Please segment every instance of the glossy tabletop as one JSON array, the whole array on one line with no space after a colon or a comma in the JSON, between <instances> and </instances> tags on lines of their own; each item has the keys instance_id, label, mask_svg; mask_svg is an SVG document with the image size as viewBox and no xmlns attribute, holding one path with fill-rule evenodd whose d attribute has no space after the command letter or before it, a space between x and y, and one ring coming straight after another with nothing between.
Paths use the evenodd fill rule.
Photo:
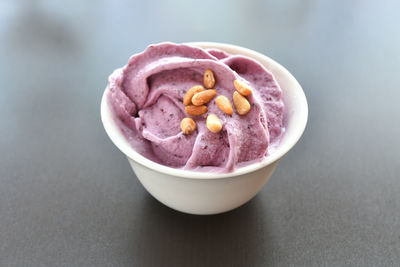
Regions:
<instances>
[{"instance_id":1,"label":"glossy tabletop","mask_svg":"<svg viewBox=\"0 0 400 267\"><path fill-rule=\"evenodd\" d=\"M396 1L213 1L194 2L190 1L21 1L3 0L0 4L0 266L399 266L400 259L400 3ZM114 69L124 65L132 54L142 51L149 44L163 41L183 42L210 41L235 44L261 52L284 65L302 85L309 103L309 121L302 139L280 162L269 182L253 200L234 211L214 216L198 216L183 214L165 207L148 194L134 175L125 157L108 138L100 121L100 101L109 75Z\"/></svg>"}]
</instances>

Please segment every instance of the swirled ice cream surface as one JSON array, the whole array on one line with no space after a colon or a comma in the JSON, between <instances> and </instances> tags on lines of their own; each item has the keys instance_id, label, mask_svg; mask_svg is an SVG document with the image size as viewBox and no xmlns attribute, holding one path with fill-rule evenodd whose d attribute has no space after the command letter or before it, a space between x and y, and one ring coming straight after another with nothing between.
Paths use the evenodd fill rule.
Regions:
<instances>
[{"instance_id":1,"label":"swirled ice cream surface","mask_svg":"<svg viewBox=\"0 0 400 267\"><path fill-rule=\"evenodd\" d=\"M125 67L116 70L110 75L107 90L107 100L115 121L128 141L137 152L151 160L170 167L209 172L229 172L252 163L261 161L273 153L272 148L278 144L284 131L283 118L284 107L281 90L272 73L251 58L239 55L231 55L215 49L203 49L183 44L161 43L148 46L144 52L132 56ZM185 111L182 101L186 91L194 85L203 84L203 75L206 69L212 69L216 79L215 88L218 95L224 95L233 103L232 96L235 89L233 81L237 79L244 81L252 87L253 93L247 98L251 106L250 112L243 116L235 112L231 115L224 114L216 104L214 99L207 104L208 113L194 117L197 127L191 135L183 135L179 124L183 118L190 117ZM210 132L206 126L206 116L211 113L217 114L224 126L219 133Z\"/></svg>"}]
</instances>

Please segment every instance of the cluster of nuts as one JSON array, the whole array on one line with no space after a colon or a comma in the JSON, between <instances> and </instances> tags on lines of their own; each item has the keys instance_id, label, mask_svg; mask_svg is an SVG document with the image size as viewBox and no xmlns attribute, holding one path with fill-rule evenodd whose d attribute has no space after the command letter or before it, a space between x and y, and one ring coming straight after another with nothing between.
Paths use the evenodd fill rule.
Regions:
<instances>
[{"instance_id":1,"label":"cluster of nuts","mask_svg":"<svg viewBox=\"0 0 400 267\"><path fill-rule=\"evenodd\" d=\"M215 84L215 80L214 73L209 69L207 69L204 74L203 82L206 89L201 85L194 86L187 91L184 97L183 101L186 113L192 116L198 116L204 114L208 111L206 104L214 98L217 94L216 90L212 89ZM238 90L233 93L233 100L236 111L240 115L246 115L250 110L250 104L245 96L252 94L252 90L248 85L241 81L236 79L234 82L234 87ZM206 121L206 125L209 130L214 133L220 132L222 128L222 121L214 114L208 114ZM230 101L226 96L220 95L216 98L216 105L225 113L229 115L233 115L233 109ZM191 134L196 128L196 124L192 118L185 117L181 122L181 129L184 134Z\"/></svg>"}]
</instances>

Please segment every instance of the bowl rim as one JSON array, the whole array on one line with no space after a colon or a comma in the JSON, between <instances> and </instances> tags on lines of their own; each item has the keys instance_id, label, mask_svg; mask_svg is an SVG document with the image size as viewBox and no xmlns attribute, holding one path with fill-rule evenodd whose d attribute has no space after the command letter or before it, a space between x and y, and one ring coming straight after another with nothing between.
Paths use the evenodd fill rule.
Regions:
<instances>
[{"instance_id":1,"label":"bowl rim","mask_svg":"<svg viewBox=\"0 0 400 267\"><path fill-rule=\"evenodd\" d=\"M296 111L300 112L299 117L298 126L291 135L291 137L284 143L279 144L275 151L270 155L260 162L255 162L243 167L238 168L231 172L225 173L215 173L205 172L175 168L163 165L155 162L141 155L133 149L114 121L111 114L107 99L108 85L103 94L101 102L101 119L106 132L109 137L117 148L122 152L130 159L154 171L173 176L191 179L213 179L228 178L242 175L256 171L273 163L283 157L298 141L304 132L308 118L308 106L306 97L302 88L298 82L290 72L276 61L258 52L239 46L230 44L211 42L190 42L185 44L202 48L215 48L229 53L245 55L257 60L266 67L264 63L260 62L260 59L274 67L276 73L278 70L287 79L297 87L296 94L297 92L296 101L297 99ZM286 90L280 84L282 91ZM268 69L275 75L274 70Z\"/></svg>"}]
</instances>

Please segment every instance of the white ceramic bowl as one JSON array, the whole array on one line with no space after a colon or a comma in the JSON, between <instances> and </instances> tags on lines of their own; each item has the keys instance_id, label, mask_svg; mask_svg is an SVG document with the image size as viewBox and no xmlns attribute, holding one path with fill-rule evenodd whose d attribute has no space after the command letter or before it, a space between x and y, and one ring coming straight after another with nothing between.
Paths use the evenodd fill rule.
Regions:
<instances>
[{"instance_id":1,"label":"white ceramic bowl","mask_svg":"<svg viewBox=\"0 0 400 267\"><path fill-rule=\"evenodd\" d=\"M258 61L273 73L282 90L285 105L286 131L278 148L265 161L240 168L231 173L219 174L214 174L177 169L158 164L142 156L132 148L111 117L110 110L106 100L106 91L103 96L101 106L101 116L104 127L108 135L115 145L126 155L133 170L140 181L147 191L158 200L169 207L182 212L194 214L215 214L225 212L241 206L255 196L269 179L278 163L279 159L289 151L301 137L306 125L308 114L307 100L301 87L294 77L283 67L273 60L266 56L251 50L237 46L219 43L199 42L191 45L203 48L216 48L232 54L238 54L250 57Z\"/></svg>"}]
</instances>

